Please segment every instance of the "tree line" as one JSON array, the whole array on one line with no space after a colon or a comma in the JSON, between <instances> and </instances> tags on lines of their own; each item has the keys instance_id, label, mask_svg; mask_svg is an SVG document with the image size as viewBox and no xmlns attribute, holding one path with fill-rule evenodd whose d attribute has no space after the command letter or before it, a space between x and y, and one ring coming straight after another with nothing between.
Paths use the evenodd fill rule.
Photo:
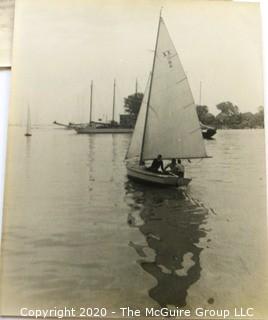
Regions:
<instances>
[{"instance_id":1,"label":"tree line","mask_svg":"<svg viewBox=\"0 0 268 320\"><path fill-rule=\"evenodd\" d=\"M238 108L239 107L228 101L226 102L222 102L216 105L216 107L220 112L216 115L210 113L208 106L204 105L196 105L197 112L200 122L208 126L212 126L217 128L228 129L264 128L264 110L263 106L259 106L257 113L247 112L241 113ZM124 106L125 112L135 118L137 117L142 101L143 96L142 92L130 95L124 99Z\"/></svg>"},{"instance_id":2,"label":"tree line","mask_svg":"<svg viewBox=\"0 0 268 320\"><path fill-rule=\"evenodd\" d=\"M264 128L264 110L263 106L259 106L257 113L247 112L243 112L245 113L240 112L238 106L235 105L228 101L229 102L223 102L216 105L216 108L220 111L216 116L211 113L206 105L197 105L197 113L200 121L206 125L224 129L236 129L259 128Z\"/></svg>"}]
</instances>

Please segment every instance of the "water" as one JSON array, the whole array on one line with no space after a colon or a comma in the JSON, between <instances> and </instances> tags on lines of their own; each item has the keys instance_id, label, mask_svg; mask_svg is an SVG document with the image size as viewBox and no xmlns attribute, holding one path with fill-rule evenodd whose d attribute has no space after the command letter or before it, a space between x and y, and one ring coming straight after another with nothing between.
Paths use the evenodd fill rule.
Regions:
<instances>
[{"instance_id":1,"label":"water","mask_svg":"<svg viewBox=\"0 0 268 320\"><path fill-rule=\"evenodd\" d=\"M266 247L264 130L239 130L219 131L215 140L206 141L207 152L214 158L185 164L187 174L194 178L188 189L180 191L172 188L162 189L145 186L129 181L126 175L124 160L130 137L129 135L78 135L71 131L43 127L33 130L32 138L24 138L24 128L10 127L5 204L5 217L4 222L1 291L2 313L8 315L19 314L21 307L35 308L72 307L76 308L83 306L105 307L112 311L127 306L139 308L174 306L193 309L199 306L215 308L255 307L255 315L268 312L265 306L267 295L265 272Z\"/></svg>"}]
</instances>

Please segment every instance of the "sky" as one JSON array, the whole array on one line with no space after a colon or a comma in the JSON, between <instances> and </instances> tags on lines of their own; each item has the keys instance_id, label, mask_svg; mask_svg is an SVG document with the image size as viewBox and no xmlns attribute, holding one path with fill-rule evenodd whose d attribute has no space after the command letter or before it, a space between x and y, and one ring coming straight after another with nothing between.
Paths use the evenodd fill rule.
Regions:
<instances>
[{"instance_id":1,"label":"sky","mask_svg":"<svg viewBox=\"0 0 268 320\"><path fill-rule=\"evenodd\" d=\"M163 7L162 14L187 75L196 103L200 102L200 80L202 84L202 95L201 104L207 105L212 113L217 114L216 104L225 101L230 101L238 106L241 112L257 112L258 107L263 104L261 29L260 11L258 3L246 3L216 0L135 0L21 0L16 3L13 56L12 93L9 123L25 124L27 110L30 105L33 124L48 124L55 120L62 122L87 122L89 117L90 81L94 81L93 100L93 119L111 119L113 92L113 82L116 78L116 117L123 112L123 98L134 92L137 78L139 91L143 92L152 64L160 8Z\"/></svg>"}]
</instances>

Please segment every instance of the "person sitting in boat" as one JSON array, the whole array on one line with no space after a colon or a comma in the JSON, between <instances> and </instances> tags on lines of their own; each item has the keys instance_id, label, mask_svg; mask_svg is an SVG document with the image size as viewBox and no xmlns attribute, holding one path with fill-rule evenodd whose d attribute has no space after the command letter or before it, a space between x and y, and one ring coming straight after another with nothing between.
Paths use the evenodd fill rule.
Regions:
<instances>
[{"instance_id":1,"label":"person sitting in boat","mask_svg":"<svg viewBox=\"0 0 268 320\"><path fill-rule=\"evenodd\" d=\"M161 168L162 172L165 172L164 166L163 165L162 156L163 155L159 154L156 159L154 159L151 165L148 169L150 171L157 173L159 173L158 169Z\"/></svg>"},{"instance_id":2,"label":"person sitting in boat","mask_svg":"<svg viewBox=\"0 0 268 320\"><path fill-rule=\"evenodd\" d=\"M176 159L174 157L171 161L171 163L167 164L167 167L166 165L165 170L170 169L169 172L171 174L172 174L176 175L180 177L184 177L184 167L181 163L181 161L182 160L178 159L178 163L176 163Z\"/></svg>"},{"instance_id":3,"label":"person sitting in boat","mask_svg":"<svg viewBox=\"0 0 268 320\"><path fill-rule=\"evenodd\" d=\"M168 170L168 173L172 174L179 175L179 169L177 165L176 160L177 159L173 158L170 163L165 166L165 170Z\"/></svg>"},{"instance_id":4,"label":"person sitting in boat","mask_svg":"<svg viewBox=\"0 0 268 320\"><path fill-rule=\"evenodd\" d=\"M182 164L180 159L178 159L177 162L178 176L183 178L184 176L185 169L183 165Z\"/></svg>"}]
</instances>

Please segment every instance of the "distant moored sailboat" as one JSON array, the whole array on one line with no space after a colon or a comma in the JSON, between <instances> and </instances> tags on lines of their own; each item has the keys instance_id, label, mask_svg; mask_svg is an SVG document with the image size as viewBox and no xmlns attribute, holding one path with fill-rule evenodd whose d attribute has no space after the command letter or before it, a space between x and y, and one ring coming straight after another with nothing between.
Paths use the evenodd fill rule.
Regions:
<instances>
[{"instance_id":1,"label":"distant moored sailboat","mask_svg":"<svg viewBox=\"0 0 268 320\"><path fill-rule=\"evenodd\" d=\"M114 133L132 133L133 129L132 128L128 128L120 127L115 120L115 116L116 94L116 82L114 78L113 88L112 113L112 120L108 124L106 120L106 123L93 121L92 120L92 110L93 102L92 104L93 88L93 81L91 84L90 108L90 118L89 122L87 126L82 126L74 127L74 130L79 134L98 134L109 133L107 134Z\"/></svg>"},{"instance_id":2,"label":"distant moored sailboat","mask_svg":"<svg viewBox=\"0 0 268 320\"><path fill-rule=\"evenodd\" d=\"M31 120L30 113L30 109L28 106L27 115L27 123L25 136L28 137L32 136L31 131Z\"/></svg>"}]
</instances>

